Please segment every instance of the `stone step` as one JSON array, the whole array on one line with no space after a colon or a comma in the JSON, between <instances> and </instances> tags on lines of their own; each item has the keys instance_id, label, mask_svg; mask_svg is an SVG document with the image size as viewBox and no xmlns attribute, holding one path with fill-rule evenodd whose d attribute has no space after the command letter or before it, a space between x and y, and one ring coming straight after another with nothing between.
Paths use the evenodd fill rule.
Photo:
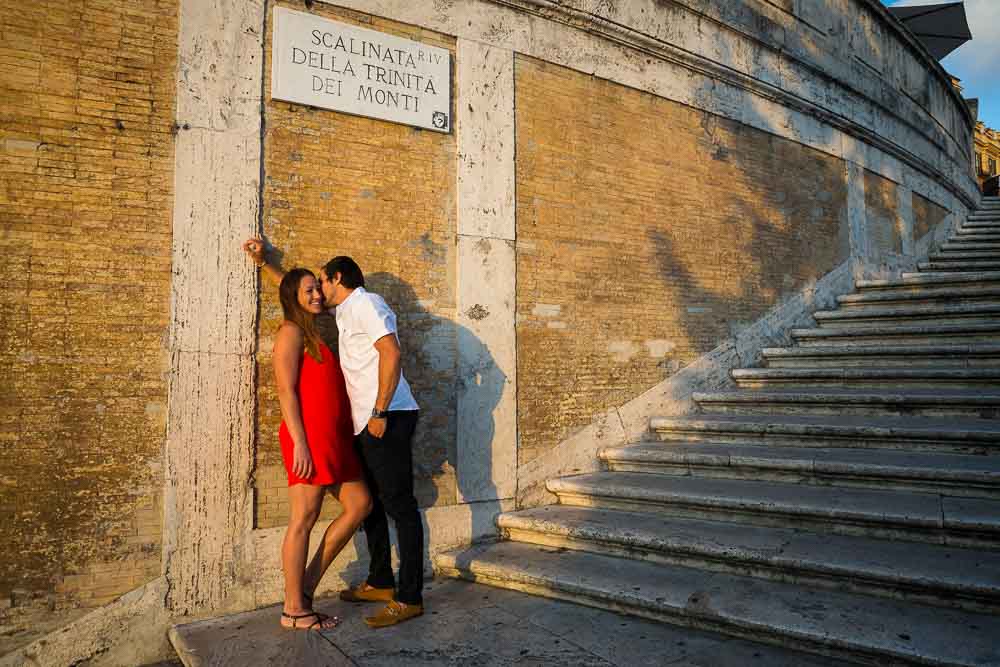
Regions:
<instances>
[{"instance_id":1,"label":"stone step","mask_svg":"<svg viewBox=\"0 0 1000 667\"><path fill-rule=\"evenodd\" d=\"M995 223L989 223L985 225L981 224L975 225L959 225L952 230L950 236L953 237L968 235L993 235L1000 234L1000 229L995 228Z\"/></svg>"},{"instance_id":2,"label":"stone step","mask_svg":"<svg viewBox=\"0 0 1000 667\"><path fill-rule=\"evenodd\" d=\"M876 344L848 346L803 346L762 349L762 356L768 368L888 366L908 367L912 366L969 367L993 366L1000 364L1000 343L990 343L920 345Z\"/></svg>"},{"instance_id":3,"label":"stone step","mask_svg":"<svg viewBox=\"0 0 1000 667\"><path fill-rule=\"evenodd\" d=\"M731 375L739 388L771 388L799 386L815 386L856 388L895 389L909 387L967 387L1000 388L1000 367L979 367L975 368L959 367L877 367L862 367L749 368L732 370Z\"/></svg>"},{"instance_id":4,"label":"stone step","mask_svg":"<svg viewBox=\"0 0 1000 667\"><path fill-rule=\"evenodd\" d=\"M911 272L902 272L900 280L904 282L920 277L926 280L954 283L973 281L977 279L981 279L985 282L992 282L1000 271L979 271L957 272L953 271L945 272L940 272L915 271Z\"/></svg>"},{"instance_id":5,"label":"stone step","mask_svg":"<svg viewBox=\"0 0 1000 667\"><path fill-rule=\"evenodd\" d=\"M982 242L993 243L1000 240L1000 234L963 231L959 231L947 238L946 242L951 243L969 243Z\"/></svg>"},{"instance_id":6,"label":"stone step","mask_svg":"<svg viewBox=\"0 0 1000 667\"><path fill-rule=\"evenodd\" d=\"M498 515L497 523L503 535L512 541L722 572L827 589L840 590L989 613L1000 611L1000 552L891 541L704 520L673 518L650 514L557 505Z\"/></svg>"},{"instance_id":7,"label":"stone step","mask_svg":"<svg viewBox=\"0 0 1000 667\"><path fill-rule=\"evenodd\" d=\"M955 233L962 230L979 229L990 229L1000 225L1000 212L988 212L984 213L978 213L970 215L966 220L960 221L955 225L950 228L951 233Z\"/></svg>"},{"instance_id":8,"label":"stone step","mask_svg":"<svg viewBox=\"0 0 1000 667\"><path fill-rule=\"evenodd\" d=\"M911 286L889 290L868 291L837 296L837 302L842 307L854 307L869 304L891 305L945 303L953 303L960 300L970 302L996 301L1000 305L1000 282L990 285L984 285L977 283L962 285L932 286Z\"/></svg>"},{"instance_id":9,"label":"stone step","mask_svg":"<svg viewBox=\"0 0 1000 667\"><path fill-rule=\"evenodd\" d=\"M970 238L970 236L983 235L981 234L975 234L971 235L967 234L961 235L953 234L942 242L942 245L947 245L954 246L958 248L979 245L993 246L997 244L998 240L990 240ZM994 236L1000 237L1000 233Z\"/></svg>"},{"instance_id":10,"label":"stone step","mask_svg":"<svg viewBox=\"0 0 1000 667\"><path fill-rule=\"evenodd\" d=\"M1000 220L995 219L988 221L975 221L956 227L949 236L953 238L964 235L973 234L1000 234Z\"/></svg>"},{"instance_id":11,"label":"stone step","mask_svg":"<svg viewBox=\"0 0 1000 667\"><path fill-rule=\"evenodd\" d=\"M424 586L424 614L402 626L373 633L363 619L379 610L379 605L355 605L326 595L316 599L316 610L342 620L334 630L319 632L288 631L277 624L281 603L267 606L257 597L255 610L197 620L191 616L178 617L183 622L171 627L167 635L181 661L169 660L146 667L320 667L654 667L659 665L789 667L843 667L844 661L731 637L560 600L477 584L458 578L438 576ZM99 665L135 666L136 662L101 660ZM40 667L43 661L35 659L30 664ZM53 660L43 664L58 667ZM150 640L160 639L150 632ZM3 663L13 667L13 659Z\"/></svg>"},{"instance_id":12,"label":"stone step","mask_svg":"<svg viewBox=\"0 0 1000 667\"><path fill-rule=\"evenodd\" d=\"M980 230L971 232L967 231L956 230L942 242L960 246L972 243L995 243L998 241L986 239L976 239L975 236L987 236L1000 237L1000 233L992 233L984 232Z\"/></svg>"},{"instance_id":13,"label":"stone step","mask_svg":"<svg viewBox=\"0 0 1000 667\"><path fill-rule=\"evenodd\" d=\"M912 304L893 306L884 306L876 304L867 304L849 308L842 308L832 311L817 311L812 315L819 327L843 328L881 326L892 324L926 324L930 325L976 323L985 324L1000 323L1000 303L981 303L933 304Z\"/></svg>"},{"instance_id":14,"label":"stone step","mask_svg":"<svg viewBox=\"0 0 1000 667\"><path fill-rule=\"evenodd\" d=\"M958 252L975 250L982 251L997 251L1000 247L1000 241L970 240L966 237L955 236L947 239L942 242L938 249L942 251L958 251Z\"/></svg>"},{"instance_id":15,"label":"stone step","mask_svg":"<svg viewBox=\"0 0 1000 667\"><path fill-rule=\"evenodd\" d=\"M975 287L995 287L1000 285L1000 272L970 272L966 273L956 272L928 273L908 272L902 274L901 278L886 279L858 280L856 286L863 294L885 291L899 291L930 288L942 288L948 286Z\"/></svg>"},{"instance_id":16,"label":"stone step","mask_svg":"<svg viewBox=\"0 0 1000 667\"><path fill-rule=\"evenodd\" d=\"M809 415L880 416L965 417L981 419L1000 419L1000 392L985 392L981 390L955 389L812 389L794 390L745 390L694 393L693 398L704 413L739 415L805 416Z\"/></svg>"},{"instance_id":17,"label":"stone step","mask_svg":"<svg viewBox=\"0 0 1000 667\"><path fill-rule=\"evenodd\" d=\"M979 270L988 271L993 271L1000 270L1000 260L996 261L982 260L972 260L966 259L959 261L943 261L939 259L935 261L918 262L918 269L921 271L933 272L946 271L975 271Z\"/></svg>"},{"instance_id":18,"label":"stone step","mask_svg":"<svg viewBox=\"0 0 1000 667\"><path fill-rule=\"evenodd\" d=\"M866 448L820 447L797 447L760 444L707 442L686 444L657 441L606 448L598 454L611 471L647 473L701 477L801 483L812 485L907 490L922 493L939 493L984 498L1000 499L1000 456L915 452Z\"/></svg>"},{"instance_id":19,"label":"stone step","mask_svg":"<svg viewBox=\"0 0 1000 667\"><path fill-rule=\"evenodd\" d=\"M1000 618L985 614L836 591L811 590L792 584L726 573L507 541L439 555L434 563L441 574L636 615L810 651L872 665L931 665L964 666L994 664L1000 657L994 638L1000 634Z\"/></svg>"},{"instance_id":20,"label":"stone step","mask_svg":"<svg viewBox=\"0 0 1000 667\"><path fill-rule=\"evenodd\" d=\"M675 476L634 472L608 471L551 479L547 483L547 489L565 505L657 513L674 517L730 521L830 533L1000 550L1000 500L876 489L823 486L793 483Z\"/></svg>"},{"instance_id":21,"label":"stone step","mask_svg":"<svg viewBox=\"0 0 1000 667\"><path fill-rule=\"evenodd\" d=\"M994 221L975 221L959 225L951 229L945 241L970 235L993 235L1000 234L1000 220Z\"/></svg>"},{"instance_id":22,"label":"stone step","mask_svg":"<svg viewBox=\"0 0 1000 667\"><path fill-rule=\"evenodd\" d=\"M964 417L883 416L873 415L854 416L846 414L833 415L811 414L788 415L776 414L752 415L705 414L674 417L655 417L649 420L651 436L666 442L731 442L744 443L765 442L773 445L894 449L917 451L986 454L1000 453L1000 424L995 420Z\"/></svg>"},{"instance_id":23,"label":"stone step","mask_svg":"<svg viewBox=\"0 0 1000 667\"><path fill-rule=\"evenodd\" d=\"M803 328L791 330L791 336L801 346L848 346L874 344L956 344L993 343L1000 340L1000 321L980 322L969 322L932 324L888 324L863 327L826 326L819 328Z\"/></svg>"},{"instance_id":24,"label":"stone step","mask_svg":"<svg viewBox=\"0 0 1000 667\"><path fill-rule=\"evenodd\" d=\"M945 253L956 252L977 251L981 252L992 251L1000 253L1000 242L961 242L947 241L940 246L940 251Z\"/></svg>"},{"instance_id":25,"label":"stone step","mask_svg":"<svg viewBox=\"0 0 1000 667\"><path fill-rule=\"evenodd\" d=\"M981 251L963 250L961 251L953 251L934 253L929 256L928 260L932 262L958 262L968 260L993 260L1000 257L1000 253L993 251Z\"/></svg>"}]
</instances>

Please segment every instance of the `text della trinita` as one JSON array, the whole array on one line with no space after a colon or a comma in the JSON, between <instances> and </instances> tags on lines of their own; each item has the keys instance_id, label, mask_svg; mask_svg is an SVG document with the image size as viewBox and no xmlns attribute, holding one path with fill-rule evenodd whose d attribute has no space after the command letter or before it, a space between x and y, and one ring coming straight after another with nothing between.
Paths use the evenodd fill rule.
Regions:
<instances>
[{"instance_id":1,"label":"text della trinita","mask_svg":"<svg viewBox=\"0 0 1000 667\"><path fill-rule=\"evenodd\" d=\"M418 63L440 64L442 55L418 50L415 55L406 49L394 48L367 40L343 37L316 29L311 32L311 46L329 50L315 50L292 47L291 59L293 64L305 66L318 71L312 75L312 91L340 97L344 95L344 78L349 77L358 80L357 101L415 112L419 111L421 95L438 95L433 77L417 73ZM370 62L359 62L356 58L363 58Z\"/></svg>"}]
</instances>

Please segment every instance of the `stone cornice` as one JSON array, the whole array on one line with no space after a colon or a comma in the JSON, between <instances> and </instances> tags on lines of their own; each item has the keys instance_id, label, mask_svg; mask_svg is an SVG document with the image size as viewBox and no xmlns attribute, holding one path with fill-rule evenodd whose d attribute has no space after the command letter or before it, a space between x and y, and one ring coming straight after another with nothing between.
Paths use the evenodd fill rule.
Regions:
<instances>
[{"instance_id":1,"label":"stone cornice","mask_svg":"<svg viewBox=\"0 0 1000 667\"><path fill-rule=\"evenodd\" d=\"M682 49L617 22L561 4L556 0L488 0L495 4L560 23L665 61L671 62L813 117L890 155L939 182L968 206L976 205L973 197L958 184L942 178L943 174L926 160L859 124L786 90L737 71L699 55ZM830 80L837 81L828 74L806 63L801 64ZM969 175L970 187L974 186Z\"/></svg>"},{"instance_id":2,"label":"stone cornice","mask_svg":"<svg viewBox=\"0 0 1000 667\"><path fill-rule=\"evenodd\" d=\"M795 59L796 64L816 75L862 97L891 115L915 131L922 134L932 142L937 142L936 138L924 134L922 130L897 111L888 107L879 99L868 94L860 87L851 85L851 81L842 79L832 75L826 70L806 60ZM776 44L763 38L758 34L724 22L691 6L693 0L669 0L674 4L736 32L779 55L787 57L788 53L783 44ZM971 121L971 115L967 105L952 85L950 76L932 59L936 73L945 77L944 91L960 100L959 108ZM959 151L968 150L929 111L927 116L932 118L941 130L945 140L951 142ZM789 15L800 22L804 19L774 7L773 11ZM912 99L904 89L899 91L915 104L920 105L918 101ZM882 83L888 80L880 74L873 74ZM930 57L925 48L919 55L920 58ZM904 29L907 39L913 40ZM918 42L914 42L919 48L924 49ZM757 0L759 4L768 0ZM855 0L868 2L872 0ZM890 19L898 21L890 15Z\"/></svg>"},{"instance_id":3,"label":"stone cornice","mask_svg":"<svg viewBox=\"0 0 1000 667\"><path fill-rule=\"evenodd\" d=\"M920 42L914 36L879 0L858 0L864 3L890 27L898 38L904 42L928 64L929 68L936 74L965 117L971 130L976 120L958 91L952 85L950 75Z\"/></svg>"}]
</instances>

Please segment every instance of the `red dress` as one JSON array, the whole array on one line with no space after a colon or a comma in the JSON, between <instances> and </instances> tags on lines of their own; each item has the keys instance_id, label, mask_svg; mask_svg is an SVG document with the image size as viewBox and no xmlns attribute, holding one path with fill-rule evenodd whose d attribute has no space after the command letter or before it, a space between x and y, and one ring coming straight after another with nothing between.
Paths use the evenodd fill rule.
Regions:
<instances>
[{"instance_id":1,"label":"red dress","mask_svg":"<svg viewBox=\"0 0 1000 667\"><path fill-rule=\"evenodd\" d=\"M283 420L279 430L279 439L289 485L304 483L312 485L329 485L362 478L361 467L353 446L354 436L350 405L339 361L322 342L319 346L324 363L319 363L310 355L304 351L299 375L298 396L303 424L314 468L314 474L308 478L301 478L295 475L292 467L294 460L294 443Z\"/></svg>"}]
</instances>

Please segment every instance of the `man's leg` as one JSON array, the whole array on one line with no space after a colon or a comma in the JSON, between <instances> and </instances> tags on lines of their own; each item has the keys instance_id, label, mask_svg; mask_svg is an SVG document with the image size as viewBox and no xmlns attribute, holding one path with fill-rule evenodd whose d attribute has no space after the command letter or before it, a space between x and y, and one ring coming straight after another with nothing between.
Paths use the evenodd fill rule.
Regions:
<instances>
[{"instance_id":1,"label":"man's leg","mask_svg":"<svg viewBox=\"0 0 1000 667\"><path fill-rule=\"evenodd\" d=\"M400 411L395 416L395 423L388 425L386 434L392 441L391 445L398 455L398 464L393 488L382 493L385 510L396 526L400 559L399 582L396 599L407 604L422 605L424 539L422 520L413 491L412 440L419 412L415 411Z\"/></svg>"},{"instance_id":2,"label":"man's leg","mask_svg":"<svg viewBox=\"0 0 1000 667\"><path fill-rule=\"evenodd\" d=\"M367 584L376 588L393 588L395 584L391 563L391 550L386 512L380 498L382 492L377 479L372 473L366 458L366 450L362 438L368 434L365 430L358 438L357 447L365 477L373 503L372 510L363 522L370 559L370 565Z\"/></svg>"},{"instance_id":3,"label":"man's leg","mask_svg":"<svg viewBox=\"0 0 1000 667\"><path fill-rule=\"evenodd\" d=\"M413 491L412 450L412 438L419 413L415 411L393 411L389 415L386 431L382 438L377 439L363 431L361 438L361 444L377 487L377 496L385 514L392 518L396 528L399 545L400 564L399 583L395 599L406 604L422 605L424 539L422 521Z\"/></svg>"}]
</instances>

